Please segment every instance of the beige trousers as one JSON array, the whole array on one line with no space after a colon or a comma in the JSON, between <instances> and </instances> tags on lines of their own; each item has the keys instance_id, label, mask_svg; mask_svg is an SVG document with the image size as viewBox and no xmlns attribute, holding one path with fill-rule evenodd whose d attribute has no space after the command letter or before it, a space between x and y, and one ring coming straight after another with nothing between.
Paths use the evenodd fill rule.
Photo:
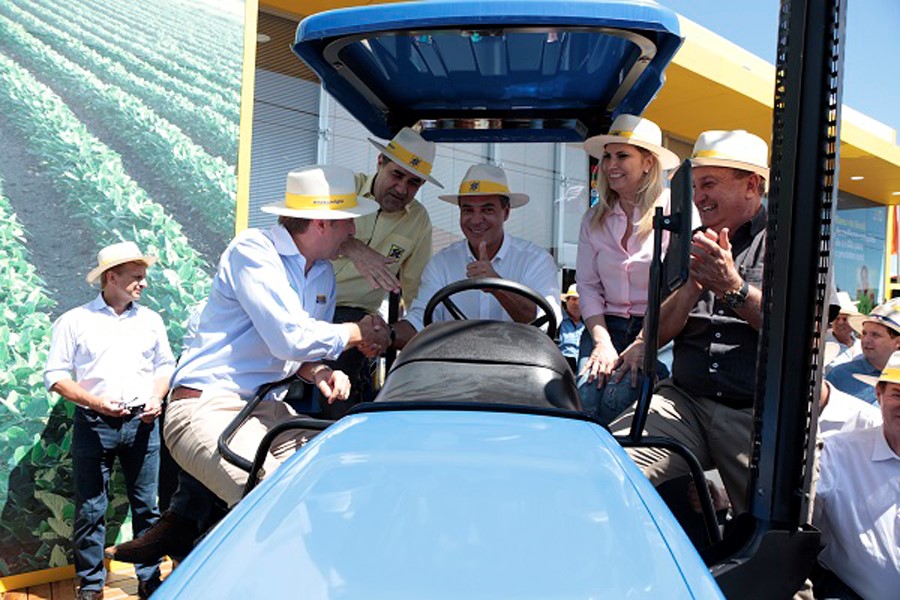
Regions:
<instances>
[{"instance_id":1,"label":"beige trousers","mask_svg":"<svg viewBox=\"0 0 900 600\"><path fill-rule=\"evenodd\" d=\"M217 446L219 436L247 402L235 393L219 390L205 390L199 398L185 398L169 402L166 409L164 432L166 443L178 464L231 506L241 499L249 474L221 458ZM267 400L260 403L242 427L238 429L229 445L236 453L252 462L262 439L268 430L276 424L296 415L288 405L279 401ZM276 439L264 464L265 472L269 475L285 460L303 445L312 434L307 430L287 431Z\"/></svg>"},{"instance_id":2,"label":"beige trousers","mask_svg":"<svg viewBox=\"0 0 900 600\"><path fill-rule=\"evenodd\" d=\"M739 514L748 510L747 491L749 475L749 460L752 442L753 409L734 409L702 397L693 398L667 380L660 383L653 395L643 435L674 438L693 452L704 469L718 468L735 513ZM655 486L690 472L684 460L666 450L654 448L627 448L628 453ZM610 423L610 430L617 435L627 435L634 415L634 406Z\"/></svg>"}]
</instances>

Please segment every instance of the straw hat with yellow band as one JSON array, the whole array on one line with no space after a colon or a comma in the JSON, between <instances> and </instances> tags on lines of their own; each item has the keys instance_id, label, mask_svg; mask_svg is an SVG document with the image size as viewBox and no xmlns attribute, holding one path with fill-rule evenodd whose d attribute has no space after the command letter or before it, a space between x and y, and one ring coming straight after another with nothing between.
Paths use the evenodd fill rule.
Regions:
<instances>
[{"instance_id":1,"label":"straw hat with yellow band","mask_svg":"<svg viewBox=\"0 0 900 600\"><path fill-rule=\"evenodd\" d=\"M436 155L436 146L434 142L430 142L408 127L404 127L386 146L369 137L369 141L383 154L394 163L406 171L442 188L444 186L430 175Z\"/></svg>"},{"instance_id":2,"label":"straw hat with yellow band","mask_svg":"<svg viewBox=\"0 0 900 600\"><path fill-rule=\"evenodd\" d=\"M572 284L570 285L565 293L561 294L561 300L565 301L571 298L578 298L579 296L577 289L577 284Z\"/></svg>"},{"instance_id":3,"label":"straw hat with yellow band","mask_svg":"<svg viewBox=\"0 0 900 600\"><path fill-rule=\"evenodd\" d=\"M874 386L880 382L889 383L900 384L900 351L895 351L890 357L885 367L879 376L872 375L854 374L854 378Z\"/></svg>"},{"instance_id":4,"label":"straw hat with yellow band","mask_svg":"<svg viewBox=\"0 0 900 600\"><path fill-rule=\"evenodd\" d=\"M756 173L765 178L767 186L769 180L768 153L768 146L762 138L743 130L726 131L718 130L702 132L694 146L691 161L693 167L713 166L718 167L727 167Z\"/></svg>"},{"instance_id":5,"label":"straw hat with yellow band","mask_svg":"<svg viewBox=\"0 0 900 600\"><path fill-rule=\"evenodd\" d=\"M895 298L876 307L867 315L857 314L848 316L848 323L857 333L862 334L863 326L866 322L880 324L890 329L896 333L900 334L900 298Z\"/></svg>"},{"instance_id":6,"label":"straw hat with yellow band","mask_svg":"<svg viewBox=\"0 0 900 600\"><path fill-rule=\"evenodd\" d=\"M459 187L459 194L450 194L438 196L440 199L457 205L460 198L475 196L496 195L504 196L509 199L510 208L516 208L528 204L529 196L523 193L512 193L509 188L505 172L501 168L488 164L472 165L467 171Z\"/></svg>"},{"instance_id":7,"label":"straw hat with yellow band","mask_svg":"<svg viewBox=\"0 0 900 600\"><path fill-rule=\"evenodd\" d=\"M596 158L602 159L605 152L605 145L612 143L617 143L634 145L645 149L653 153L659 162L662 169L667 170L677 167L681 162L676 154L662 146L662 133L659 127L652 121L633 115L621 114L613 121L609 134L591 137L584 142L584 150Z\"/></svg>"},{"instance_id":8,"label":"straw hat with yellow band","mask_svg":"<svg viewBox=\"0 0 900 600\"><path fill-rule=\"evenodd\" d=\"M131 262L140 262L149 267L157 261L157 258L143 254L135 243L130 241L126 241L107 246L100 250L98 254L98 265L89 272L86 277L86 281L90 284L94 284L98 282L104 272L114 267Z\"/></svg>"},{"instance_id":9,"label":"straw hat with yellow band","mask_svg":"<svg viewBox=\"0 0 900 600\"><path fill-rule=\"evenodd\" d=\"M352 170L343 167L330 165L319 165L288 173L285 200L260 207L263 212L295 218L336 220L353 218L376 212L380 206L372 200L356 195L355 175Z\"/></svg>"}]
</instances>

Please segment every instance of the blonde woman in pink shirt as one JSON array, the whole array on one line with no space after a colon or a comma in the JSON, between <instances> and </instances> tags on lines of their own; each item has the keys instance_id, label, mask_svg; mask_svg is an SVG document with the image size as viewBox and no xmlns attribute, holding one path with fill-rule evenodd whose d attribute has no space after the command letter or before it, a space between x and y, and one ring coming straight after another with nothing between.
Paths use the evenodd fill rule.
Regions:
<instances>
[{"instance_id":1,"label":"blonde woman in pink shirt","mask_svg":"<svg viewBox=\"0 0 900 600\"><path fill-rule=\"evenodd\" d=\"M589 138L584 145L587 152L600 160L599 202L585 213L580 230L576 274L585 328L580 344L578 365L579 389L584 410L607 424L635 401L637 392L627 377L617 384L609 382L618 356L641 331L648 298L649 267L653 249L652 220L655 207L660 205L668 212L669 192L665 185L664 171L678 166L680 160L674 153L662 147L662 135L658 126L651 121L632 115L620 115L614 120L609 134ZM661 378L669 375L661 362L657 368Z\"/></svg>"}]
</instances>

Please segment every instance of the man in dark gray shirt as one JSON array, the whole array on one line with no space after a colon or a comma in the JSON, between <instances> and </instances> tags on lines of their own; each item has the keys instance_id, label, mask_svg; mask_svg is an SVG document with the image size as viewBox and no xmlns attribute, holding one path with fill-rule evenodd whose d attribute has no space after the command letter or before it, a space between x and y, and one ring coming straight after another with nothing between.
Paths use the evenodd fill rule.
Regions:
<instances>
[{"instance_id":1,"label":"man in dark gray shirt","mask_svg":"<svg viewBox=\"0 0 900 600\"><path fill-rule=\"evenodd\" d=\"M697 456L704 468L718 468L736 514L745 511L753 419L752 404L754 395L758 333L762 323L761 292L765 243L766 210L762 203L769 174L767 163L768 147L762 139L745 131L705 131L695 144L692 158L694 199L703 226L694 232L689 280L661 305L659 345L674 339L672 378L661 382L654 392L644 434L673 438L685 445ZM687 464L680 458L662 449L628 449L630 455L655 485L688 473ZM634 384L643 361L644 345L642 334L621 356L615 377L617 381L629 373ZM627 435L634 414L631 408L609 425L614 434Z\"/></svg>"}]
</instances>

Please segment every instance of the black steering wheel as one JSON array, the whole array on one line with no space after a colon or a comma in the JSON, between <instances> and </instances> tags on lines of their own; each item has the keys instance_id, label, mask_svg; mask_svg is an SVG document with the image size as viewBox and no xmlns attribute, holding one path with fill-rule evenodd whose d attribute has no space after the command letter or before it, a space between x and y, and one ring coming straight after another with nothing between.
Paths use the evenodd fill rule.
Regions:
<instances>
[{"instance_id":1,"label":"black steering wheel","mask_svg":"<svg viewBox=\"0 0 900 600\"><path fill-rule=\"evenodd\" d=\"M467 320L468 318L450 298L455 295L464 291L477 290L481 291L493 289L511 293L527 299L535 303L544 314L534 320L529 324L538 327L547 324L547 334L551 339L555 339L558 326L558 322L556 314L549 302L532 289L520 283L500 278L477 278L473 279L464 279L450 284L437 291L427 304L424 313L423 323L426 327L433 322L434 310L442 303L455 320Z\"/></svg>"}]
</instances>

